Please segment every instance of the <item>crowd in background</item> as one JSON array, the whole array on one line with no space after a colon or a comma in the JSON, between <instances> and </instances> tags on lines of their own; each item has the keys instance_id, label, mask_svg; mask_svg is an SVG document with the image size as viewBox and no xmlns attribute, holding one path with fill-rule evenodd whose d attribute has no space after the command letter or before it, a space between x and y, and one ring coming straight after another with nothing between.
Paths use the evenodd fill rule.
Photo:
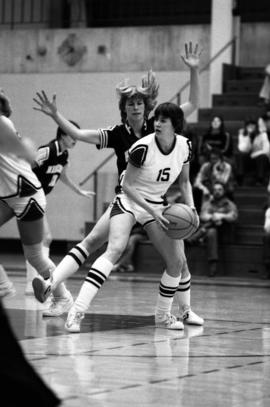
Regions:
<instances>
[{"instance_id":1,"label":"crowd in background","mask_svg":"<svg viewBox=\"0 0 270 407\"><path fill-rule=\"evenodd\" d=\"M265 113L259 117L249 117L243 120L243 125L238 129L236 134L230 134L222 117L217 116L212 117L207 130L200 135L193 130L186 128L186 136L193 140L193 160L191 166L191 176L195 205L200 215L201 225L198 231L186 242L191 245L200 244L205 244L209 267L209 276L214 277L218 271L219 254L218 245L222 243L233 243L235 239L235 225L238 219L238 210L235 200L234 193L236 187L247 186L262 187L270 195L270 106L265 104ZM266 204L262 202L262 210L265 210L265 219L263 243L263 260L265 267L264 278L270 278L270 257L268 253L270 242L270 199Z\"/></svg>"}]
</instances>

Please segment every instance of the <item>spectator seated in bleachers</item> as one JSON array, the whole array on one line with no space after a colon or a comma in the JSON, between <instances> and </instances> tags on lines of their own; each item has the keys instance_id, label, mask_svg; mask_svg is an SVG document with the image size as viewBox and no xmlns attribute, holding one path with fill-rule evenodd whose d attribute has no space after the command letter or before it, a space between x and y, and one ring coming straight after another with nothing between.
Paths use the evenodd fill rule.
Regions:
<instances>
[{"instance_id":1,"label":"spectator seated in bleachers","mask_svg":"<svg viewBox=\"0 0 270 407\"><path fill-rule=\"evenodd\" d=\"M264 115L263 115L261 119L262 119L263 123L263 129L262 131L266 132L269 142L270 140L270 109L266 111Z\"/></svg>"},{"instance_id":2,"label":"spectator seated in bleachers","mask_svg":"<svg viewBox=\"0 0 270 407\"><path fill-rule=\"evenodd\" d=\"M236 156L237 179L238 185L243 185L243 183L247 182L247 174L253 174L254 182L257 185L266 185L269 173L269 158L270 146L267 134L265 131L260 131L256 120L251 118L246 120L243 128L239 129L238 136L238 150Z\"/></svg>"},{"instance_id":3,"label":"spectator seated in bleachers","mask_svg":"<svg viewBox=\"0 0 270 407\"><path fill-rule=\"evenodd\" d=\"M231 201L228 197L224 185L220 182L216 182L213 186L213 194L211 198L203 204L200 214L201 225L198 231L190 238L186 241L191 245L200 242L205 242L206 246L207 257L209 264L209 277L213 277L218 273L219 252L218 248L220 243L232 243L234 239L235 230L234 226L238 218L238 210L234 202Z\"/></svg>"},{"instance_id":4,"label":"spectator seated in bleachers","mask_svg":"<svg viewBox=\"0 0 270 407\"><path fill-rule=\"evenodd\" d=\"M234 199L233 195L235 182L234 179L233 169L231 164L225 161L224 157L221 151L217 149L212 149L209 155L209 161L205 162L201 167L197 175L193 184L193 190L195 205L198 212L200 212L203 203L210 198L212 192L212 188L215 182L221 182L226 188L228 197L232 200Z\"/></svg>"},{"instance_id":5,"label":"spectator seated in bleachers","mask_svg":"<svg viewBox=\"0 0 270 407\"><path fill-rule=\"evenodd\" d=\"M211 121L208 129L206 133L202 135L200 139L199 152L198 151L199 157L199 161L201 165L209 159L209 153L214 149L219 149L222 153L226 161L230 162L232 165L233 153L233 145L232 138L229 132L226 130L224 121L222 117L218 116L214 116Z\"/></svg>"},{"instance_id":6,"label":"spectator seated in bleachers","mask_svg":"<svg viewBox=\"0 0 270 407\"><path fill-rule=\"evenodd\" d=\"M268 204L265 213L264 227L263 244L263 259L264 269L263 278L268 279L270 278L270 192L268 189Z\"/></svg>"},{"instance_id":7,"label":"spectator seated in bleachers","mask_svg":"<svg viewBox=\"0 0 270 407\"><path fill-rule=\"evenodd\" d=\"M270 104L270 64L268 64L265 68L265 75L263 83L259 93L260 100L261 100L263 104L268 105Z\"/></svg>"}]
</instances>

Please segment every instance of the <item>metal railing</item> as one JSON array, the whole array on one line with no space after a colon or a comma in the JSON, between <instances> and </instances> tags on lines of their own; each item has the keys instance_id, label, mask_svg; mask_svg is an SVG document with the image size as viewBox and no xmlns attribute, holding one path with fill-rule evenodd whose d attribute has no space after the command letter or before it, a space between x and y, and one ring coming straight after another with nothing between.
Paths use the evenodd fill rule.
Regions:
<instances>
[{"instance_id":1,"label":"metal railing","mask_svg":"<svg viewBox=\"0 0 270 407\"><path fill-rule=\"evenodd\" d=\"M98 173L100 169L112 159L116 155L113 153L108 156L93 170L80 182L80 186L84 185L88 181L94 176L94 190L96 193L94 200L94 211L93 209L94 216L94 220L96 220L97 212L97 201L98 179ZM199 70L200 74L208 69L209 66L225 51L229 48L232 47L232 64L235 64L236 58L236 44L239 37L235 36L227 43ZM190 81L187 81L169 101L173 103L174 99L179 106L181 103L181 95L184 90L190 85Z\"/></svg>"}]
</instances>

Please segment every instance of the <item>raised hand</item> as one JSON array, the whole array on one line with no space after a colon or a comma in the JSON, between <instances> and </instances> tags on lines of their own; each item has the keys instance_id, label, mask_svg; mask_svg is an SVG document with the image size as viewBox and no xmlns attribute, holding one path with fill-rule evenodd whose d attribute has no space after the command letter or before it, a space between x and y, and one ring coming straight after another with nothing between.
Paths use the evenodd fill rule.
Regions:
<instances>
[{"instance_id":1,"label":"raised hand","mask_svg":"<svg viewBox=\"0 0 270 407\"><path fill-rule=\"evenodd\" d=\"M188 42L190 43L185 43L185 55L181 55L181 57L185 64L190 68L197 68L199 65L200 60L200 56L202 52L202 49L199 49L199 45L197 44L194 46L192 42Z\"/></svg>"},{"instance_id":2,"label":"raised hand","mask_svg":"<svg viewBox=\"0 0 270 407\"><path fill-rule=\"evenodd\" d=\"M46 93L42 90L43 91L39 92L36 93L37 97L32 99L34 100L34 102L40 107L35 107L32 109L39 111L40 111L47 115L52 117L55 116L56 112L57 112L56 99L56 94L53 95L52 101L49 100Z\"/></svg>"}]
</instances>

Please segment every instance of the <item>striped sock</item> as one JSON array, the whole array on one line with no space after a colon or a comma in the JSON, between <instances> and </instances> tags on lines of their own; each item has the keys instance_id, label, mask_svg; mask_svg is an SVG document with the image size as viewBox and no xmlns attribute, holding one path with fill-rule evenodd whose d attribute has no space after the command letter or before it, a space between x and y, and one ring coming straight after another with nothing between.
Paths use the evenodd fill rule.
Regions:
<instances>
[{"instance_id":1,"label":"striped sock","mask_svg":"<svg viewBox=\"0 0 270 407\"><path fill-rule=\"evenodd\" d=\"M164 271L164 272L161 279L159 287L159 293L156 308L156 315L160 317L165 314L170 312L171 310L174 295L178 287L180 279L180 275L177 277L173 277L169 275L168 275L166 271Z\"/></svg>"},{"instance_id":2,"label":"striped sock","mask_svg":"<svg viewBox=\"0 0 270 407\"><path fill-rule=\"evenodd\" d=\"M113 265L111 262L102 256L94 262L81 288L78 296L75 302L76 309L81 312L86 312L89 307L91 302L109 275L112 269Z\"/></svg>"},{"instance_id":3,"label":"striped sock","mask_svg":"<svg viewBox=\"0 0 270 407\"><path fill-rule=\"evenodd\" d=\"M84 262L85 262L89 255L89 252L85 249L81 243L79 243L71 249L67 255L63 259L55 269L53 273L53 278L52 291L62 282L75 273Z\"/></svg>"}]
</instances>

